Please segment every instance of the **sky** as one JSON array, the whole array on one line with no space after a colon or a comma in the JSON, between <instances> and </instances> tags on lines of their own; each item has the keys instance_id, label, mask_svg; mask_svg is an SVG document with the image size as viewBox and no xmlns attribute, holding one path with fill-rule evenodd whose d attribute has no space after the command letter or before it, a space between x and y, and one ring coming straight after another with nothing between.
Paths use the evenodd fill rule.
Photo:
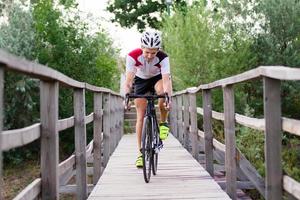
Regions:
<instances>
[{"instance_id":1,"label":"sky","mask_svg":"<svg viewBox=\"0 0 300 200\"><path fill-rule=\"evenodd\" d=\"M114 43L115 46L120 48L121 50L120 54L124 57L128 52L135 48L138 48L140 45L139 40L140 42L140 34L137 30L133 28L129 29L122 28L118 25L111 22L108 20L111 18L112 14L105 10L107 3L110 0L77 0L78 4L79 2L79 6L80 12L81 10L83 14L92 14L94 21L99 23L100 21L101 26L107 30L109 34L109 36L113 39Z\"/></svg>"}]
</instances>

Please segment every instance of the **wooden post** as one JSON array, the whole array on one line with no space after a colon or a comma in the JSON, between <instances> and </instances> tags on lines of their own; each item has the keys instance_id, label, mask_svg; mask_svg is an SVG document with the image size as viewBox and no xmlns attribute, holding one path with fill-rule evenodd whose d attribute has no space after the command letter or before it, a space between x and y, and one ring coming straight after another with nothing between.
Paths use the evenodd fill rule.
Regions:
<instances>
[{"instance_id":1,"label":"wooden post","mask_svg":"<svg viewBox=\"0 0 300 200\"><path fill-rule=\"evenodd\" d=\"M76 173L77 195L77 199L82 200L88 199L87 198L87 174L86 169L87 171L86 154L86 134L85 113L85 90L83 89L74 89L74 116L75 138L75 147L76 169Z\"/></svg>"},{"instance_id":2,"label":"wooden post","mask_svg":"<svg viewBox=\"0 0 300 200\"><path fill-rule=\"evenodd\" d=\"M1 66L0 69L0 200L2 200L4 199L3 195L3 191L2 174L2 170L3 166L2 162L2 138L3 124L4 106L4 72L5 72L3 67L0 65Z\"/></svg>"},{"instance_id":3,"label":"wooden post","mask_svg":"<svg viewBox=\"0 0 300 200\"><path fill-rule=\"evenodd\" d=\"M118 128L120 128L119 135L119 141L120 141L124 133L123 134L124 128L124 122L123 124L124 118L124 111L123 100L120 96L119 98L119 108L120 112L119 117L119 123L120 127Z\"/></svg>"},{"instance_id":4,"label":"wooden post","mask_svg":"<svg viewBox=\"0 0 300 200\"><path fill-rule=\"evenodd\" d=\"M93 176L93 184L96 185L102 173L102 162L101 157L102 151L101 153L102 133L102 93L94 93L94 117L93 128L94 126L93 135L94 133L93 140L93 149L94 147L93 154L94 159Z\"/></svg>"},{"instance_id":5,"label":"wooden post","mask_svg":"<svg viewBox=\"0 0 300 200\"><path fill-rule=\"evenodd\" d=\"M112 97L111 116L111 136L112 134L111 141L112 146L111 144L112 149L111 147L110 151L110 155L112 155L113 151L114 152L116 144L116 96L113 95Z\"/></svg>"},{"instance_id":6,"label":"wooden post","mask_svg":"<svg viewBox=\"0 0 300 200\"><path fill-rule=\"evenodd\" d=\"M211 95L211 91L209 90L203 90L203 113L204 111L203 118L204 133L205 151L205 161L206 169L208 172L212 177L214 176L213 159L213 142L212 123L212 108Z\"/></svg>"},{"instance_id":7,"label":"wooden post","mask_svg":"<svg viewBox=\"0 0 300 200\"><path fill-rule=\"evenodd\" d=\"M195 93L191 93L189 94L190 106L190 111L191 127L192 145L192 154L194 158L198 161L199 161L199 152L198 135L197 118L197 114L196 99L196 95Z\"/></svg>"},{"instance_id":8,"label":"wooden post","mask_svg":"<svg viewBox=\"0 0 300 200\"><path fill-rule=\"evenodd\" d=\"M183 123L182 108L182 95L181 95L177 97L177 102L178 106L177 109L178 107L177 111L178 110L177 114L178 118L177 122L178 126L178 132L177 136L178 134L178 139L181 143L182 145L183 143Z\"/></svg>"},{"instance_id":9,"label":"wooden post","mask_svg":"<svg viewBox=\"0 0 300 200\"><path fill-rule=\"evenodd\" d=\"M109 138L110 144L109 155L111 155L113 151L114 147L114 140L115 136L114 129L114 105L115 107L114 100L114 95L111 95L110 98L110 140Z\"/></svg>"},{"instance_id":10,"label":"wooden post","mask_svg":"<svg viewBox=\"0 0 300 200\"><path fill-rule=\"evenodd\" d=\"M118 108L118 115L117 113L118 119L118 133L117 131L118 139L118 145L121 138L123 133L122 132L123 128L122 123L122 118L124 118L123 107L122 99L119 96L117 99L118 104L117 102Z\"/></svg>"},{"instance_id":11,"label":"wooden post","mask_svg":"<svg viewBox=\"0 0 300 200\"><path fill-rule=\"evenodd\" d=\"M59 149L58 130L57 126L58 120L58 104L59 90L59 86L58 82L52 82L40 81L40 106L41 128L41 168L42 190L42 199L59 199L59 180L58 175L59 153Z\"/></svg>"},{"instance_id":12,"label":"wooden post","mask_svg":"<svg viewBox=\"0 0 300 200\"><path fill-rule=\"evenodd\" d=\"M228 86L223 87L223 91L224 113L224 118L225 140L226 149L225 154L225 159L226 181L226 191L227 193L232 199L236 199L236 188L237 190L236 181L236 153L235 132L235 114L234 97L234 93L232 85L228 85Z\"/></svg>"},{"instance_id":13,"label":"wooden post","mask_svg":"<svg viewBox=\"0 0 300 200\"><path fill-rule=\"evenodd\" d=\"M175 97L172 97L172 104L171 109L169 115L170 129L172 134L175 136L175 122L176 124L175 120L175 116L174 116L176 112L175 103Z\"/></svg>"},{"instance_id":14,"label":"wooden post","mask_svg":"<svg viewBox=\"0 0 300 200\"><path fill-rule=\"evenodd\" d=\"M104 102L103 107L104 111L103 116L103 132L104 150L104 166L105 168L107 164L109 159L110 143L110 93L107 93L104 95L103 104Z\"/></svg>"},{"instance_id":15,"label":"wooden post","mask_svg":"<svg viewBox=\"0 0 300 200\"><path fill-rule=\"evenodd\" d=\"M173 113L174 121L173 134L177 139L178 137L178 101L177 103L178 96L176 96L173 98L174 104L174 109L173 107L174 111Z\"/></svg>"},{"instance_id":16,"label":"wooden post","mask_svg":"<svg viewBox=\"0 0 300 200\"><path fill-rule=\"evenodd\" d=\"M189 150L190 140L189 138L190 134L189 127L190 129L190 125L189 108L189 98L188 94L184 94L183 99L184 97L183 101L184 107L184 121L183 119L184 123L184 145L187 150Z\"/></svg>"},{"instance_id":17,"label":"wooden post","mask_svg":"<svg viewBox=\"0 0 300 200\"><path fill-rule=\"evenodd\" d=\"M282 140L282 132L281 109L280 86L280 80L276 80L271 78L263 77L264 89L264 105L265 127L265 167L266 177L265 181L266 191L266 199L278 200L282 198L282 166L281 162Z\"/></svg>"}]
</instances>

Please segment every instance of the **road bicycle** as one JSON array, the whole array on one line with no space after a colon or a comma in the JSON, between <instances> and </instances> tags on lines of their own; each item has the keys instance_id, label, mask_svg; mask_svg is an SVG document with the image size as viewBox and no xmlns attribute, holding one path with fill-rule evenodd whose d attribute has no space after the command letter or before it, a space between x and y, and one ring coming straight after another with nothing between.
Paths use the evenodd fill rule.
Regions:
<instances>
[{"instance_id":1,"label":"road bicycle","mask_svg":"<svg viewBox=\"0 0 300 200\"><path fill-rule=\"evenodd\" d=\"M163 95L157 95L153 94L149 95L139 95L127 94L126 97L126 105L128 105L130 99L141 98L145 98L147 101L147 105L146 112L144 117L142 133L142 149L141 149L143 161L143 173L145 182L148 183L150 180L151 174L151 170L154 176L157 172L158 158L158 154L164 145L159 137L159 129L155 109L155 100L161 98L165 98L165 103L169 103L169 98L167 94Z\"/></svg>"}]
</instances>

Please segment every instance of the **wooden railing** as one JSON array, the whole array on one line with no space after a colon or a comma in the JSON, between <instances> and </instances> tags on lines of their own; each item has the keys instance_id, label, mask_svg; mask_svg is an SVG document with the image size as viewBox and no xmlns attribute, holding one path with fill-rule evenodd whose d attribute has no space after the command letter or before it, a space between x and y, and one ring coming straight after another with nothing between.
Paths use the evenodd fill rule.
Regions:
<instances>
[{"instance_id":1,"label":"wooden railing","mask_svg":"<svg viewBox=\"0 0 300 200\"><path fill-rule=\"evenodd\" d=\"M124 112L122 104L123 98L118 94L108 89L94 86L83 82L79 82L70 78L59 72L45 66L16 57L0 49L0 138L0 156L3 152L13 148L20 147L40 138L41 142L41 177L35 180L13 199L59 199L59 193L69 193L76 194L77 199L86 199L89 193L100 177L104 168L108 162L110 156L116 147L123 134ZM24 128L13 130L7 130L3 131L3 116L4 80L4 70L11 70L40 80L40 122ZM59 85L65 86L73 89L74 93L74 115L66 119L58 120L59 92ZM59 163L59 132L74 126L75 138L75 153L63 162ZM85 90L93 92L94 98L94 108L93 112L86 116L85 107ZM93 140L86 146L86 124L93 122ZM72 185L68 184L69 180L75 175L76 177L76 185ZM93 184L88 184L87 179L87 175L93 175ZM93 167L87 167L87 162L93 163ZM0 164L0 173L2 170L2 158Z\"/></svg>"},{"instance_id":2,"label":"wooden railing","mask_svg":"<svg viewBox=\"0 0 300 200\"><path fill-rule=\"evenodd\" d=\"M281 95L280 90L281 80L300 80L300 69L277 66L272 66L268 67L259 67L241 74L207 84L185 90L175 93L173 99L174 105L170 117L172 132L187 149L191 139L192 152L190 153L199 161L199 144L203 143L205 155L205 166L210 175L214 176L214 159L221 163L225 163L226 184L226 191L232 199L236 199L236 188L256 188L265 199L272 200L283 199L283 191L287 192L290 199L300 199L300 183L287 175L283 175L281 154L282 148L282 130L295 135L300 136L300 120L290 119L282 117L281 110ZM264 95L263 99L264 105L264 119L251 118L235 113L234 96L233 85L253 79L263 79ZM266 174L265 178L261 177L252 165L239 150L236 146L235 133L235 123L258 130L264 131L265 139L265 170ZM211 89L222 87L223 93L223 99L224 113L219 113L212 110ZM220 120L224 121L225 145L213 138L212 127L212 119ZM196 93L202 92L203 109L196 107ZM197 114L203 115L203 130L198 130L197 123Z\"/></svg>"}]
</instances>

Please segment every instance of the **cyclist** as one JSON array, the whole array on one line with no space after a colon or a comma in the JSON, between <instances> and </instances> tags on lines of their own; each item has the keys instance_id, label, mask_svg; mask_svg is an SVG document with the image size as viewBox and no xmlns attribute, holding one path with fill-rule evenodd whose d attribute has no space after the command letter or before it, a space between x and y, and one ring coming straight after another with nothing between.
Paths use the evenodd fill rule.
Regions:
<instances>
[{"instance_id":1,"label":"cyclist","mask_svg":"<svg viewBox=\"0 0 300 200\"><path fill-rule=\"evenodd\" d=\"M159 32L155 30L149 30L142 33L141 42L141 47L133 50L126 56L126 78L124 88L125 94L129 94L133 88L134 95L143 95L149 92L156 92L156 94L161 95L165 94L170 97L172 93L172 85L170 75L170 67L168 55L161 50L161 36ZM143 120L146 109L147 103L146 99L138 98L133 101L136 107L137 115L136 129L138 149L138 156L136 162L136 167L143 167L143 164L141 150L141 143ZM162 98L158 100L158 104L160 112L160 124L159 122L160 139L165 140L168 136L169 132L169 128L167 120L168 114L168 110L170 109L171 99L170 100L167 106Z\"/></svg>"}]
</instances>

